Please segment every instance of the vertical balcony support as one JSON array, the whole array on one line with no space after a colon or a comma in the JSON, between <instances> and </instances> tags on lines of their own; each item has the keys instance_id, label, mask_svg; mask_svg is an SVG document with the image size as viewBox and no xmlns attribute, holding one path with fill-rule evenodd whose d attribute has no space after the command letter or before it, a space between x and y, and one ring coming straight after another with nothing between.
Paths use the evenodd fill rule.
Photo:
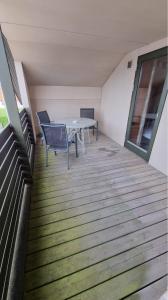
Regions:
<instances>
[{"instance_id":1,"label":"vertical balcony support","mask_svg":"<svg viewBox=\"0 0 168 300\"><path fill-rule=\"evenodd\" d=\"M12 81L10 70L8 63L3 37L1 29L0 30L0 81L2 88L8 114L9 120L15 131L18 139L20 142L22 146L26 153L26 148L23 134L20 119L19 112L17 106L15 94Z\"/></svg>"}]
</instances>

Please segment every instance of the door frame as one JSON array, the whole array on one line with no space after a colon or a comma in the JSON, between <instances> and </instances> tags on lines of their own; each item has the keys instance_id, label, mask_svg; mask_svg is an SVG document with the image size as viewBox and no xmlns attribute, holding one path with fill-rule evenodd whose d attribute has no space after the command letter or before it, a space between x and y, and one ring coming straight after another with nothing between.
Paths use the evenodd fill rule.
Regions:
<instances>
[{"instance_id":1,"label":"door frame","mask_svg":"<svg viewBox=\"0 0 168 300\"><path fill-rule=\"evenodd\" d=\"M142 55L138 57L136 73L135 74L134 84L131 101L130 106L129 114L127 123L127 127L124 146L135 153L140 156L147 161L149 161L149 160L153 146L157 132L161 117L165 102L168 90L168 73L167 73L164 84L162 92L160 99L157 116L154 123L152 134L148 149L147 151L128 140L130 135L132 120L133 114L134 114L136 98L139 84L141 70L142 64L144 61L149 60L163 56L167 55L168 51L168 47L164 47L164 48L159 49L146 54Z\"/></svg>"}]
</instances>

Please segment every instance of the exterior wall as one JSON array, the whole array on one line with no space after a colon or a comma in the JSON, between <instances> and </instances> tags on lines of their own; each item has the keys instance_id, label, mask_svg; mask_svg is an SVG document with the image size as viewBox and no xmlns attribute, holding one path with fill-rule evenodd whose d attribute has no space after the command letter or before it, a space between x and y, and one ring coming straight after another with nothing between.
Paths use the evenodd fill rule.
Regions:
<instances>
[{"instance_id":1,"label":"exterior wall","mask_svg":"<svg viewBox=\"0 0 168 300\"><path fill-rule=\"evenodd\" d=\"M163 39L147 46L136 50L128 54L124 58L113 72L110 77L104 85L102 89L101 114L100 127L102 132L123 146L124 144L128 118L131 99L134 83L135 73L137 65L137 60L139 56L152 51L167 46L167 40ZM167 133L166 131L168 127L166 116L166 105L165 107L161 119L149 163L161 171L167 173L165 167L167 159L166 154L166 146ZM132 61L132 67L128 70L127 65L128 61Z\"/></svg>"},{"instance_id":2,"label":"exterior wall","mask_svg":"<svg viewBox=\"0 0 168 300\"><path fill-rule=\"evenodd\" d=\"M164 173L168 175L168 95L166 101L162 114L162 116L160 122L155 140L152 151L149 163L157 169Z\"/></svg>"},{"instance_id":3,"label":"exterior wall","mask_svg":"<svg viewBox=\"0 0 168 300\"><path fill-rule=\"evenodd\" d=\"M79 87L57 86L30 86L30 95L33 114L36 126L36 132L38 132L38 128L36 116L36 111L47 110L51 119L52 120L56 121L64 118L68 118L73 117L75 118L80 116L80 108L94 107L95 111L95 119L100 120L100 114L101 92L101 88L93 87Z\"/></svg>"}]
</instances>

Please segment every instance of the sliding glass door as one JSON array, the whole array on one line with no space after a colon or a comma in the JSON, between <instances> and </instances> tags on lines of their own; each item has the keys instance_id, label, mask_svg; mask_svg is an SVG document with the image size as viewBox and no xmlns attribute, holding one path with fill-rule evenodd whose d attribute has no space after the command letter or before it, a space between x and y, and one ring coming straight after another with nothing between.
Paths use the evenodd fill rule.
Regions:
<instances>
[{"instance_id":1,"label":"sliding glass door","mask_svg":"<svg viewBox=\"0 0 168 300\"><path fill-rule=\"evenodd\" d=\"M156 134L159 123L165 100L167 92L167 47L139 57L134 86L127 128L125 146L131 150L135 152L147 160L149 159L153 144Z\"/></svg>"}]
</instances>

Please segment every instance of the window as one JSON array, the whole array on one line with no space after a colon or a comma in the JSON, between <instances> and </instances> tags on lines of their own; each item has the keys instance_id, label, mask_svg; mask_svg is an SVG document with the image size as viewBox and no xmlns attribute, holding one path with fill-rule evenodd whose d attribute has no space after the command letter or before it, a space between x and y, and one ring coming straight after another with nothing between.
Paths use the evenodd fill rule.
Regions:
<instances>
[{"instance_id":1,"label":"window","mask_svg":"<svg viewBox=\"0 0 168 300\"><path fill-rule=\"evenodd\" d=\"M155 138L160 119L166 96L166 87L167 65L167 48L161 49L139 57L136 75L134 84L134 88L131 105L127 129L126 140L125 145L131 150L135 152L144 158L148 160L151 152L153 143Z\"/></svg>"}]
</instances>

